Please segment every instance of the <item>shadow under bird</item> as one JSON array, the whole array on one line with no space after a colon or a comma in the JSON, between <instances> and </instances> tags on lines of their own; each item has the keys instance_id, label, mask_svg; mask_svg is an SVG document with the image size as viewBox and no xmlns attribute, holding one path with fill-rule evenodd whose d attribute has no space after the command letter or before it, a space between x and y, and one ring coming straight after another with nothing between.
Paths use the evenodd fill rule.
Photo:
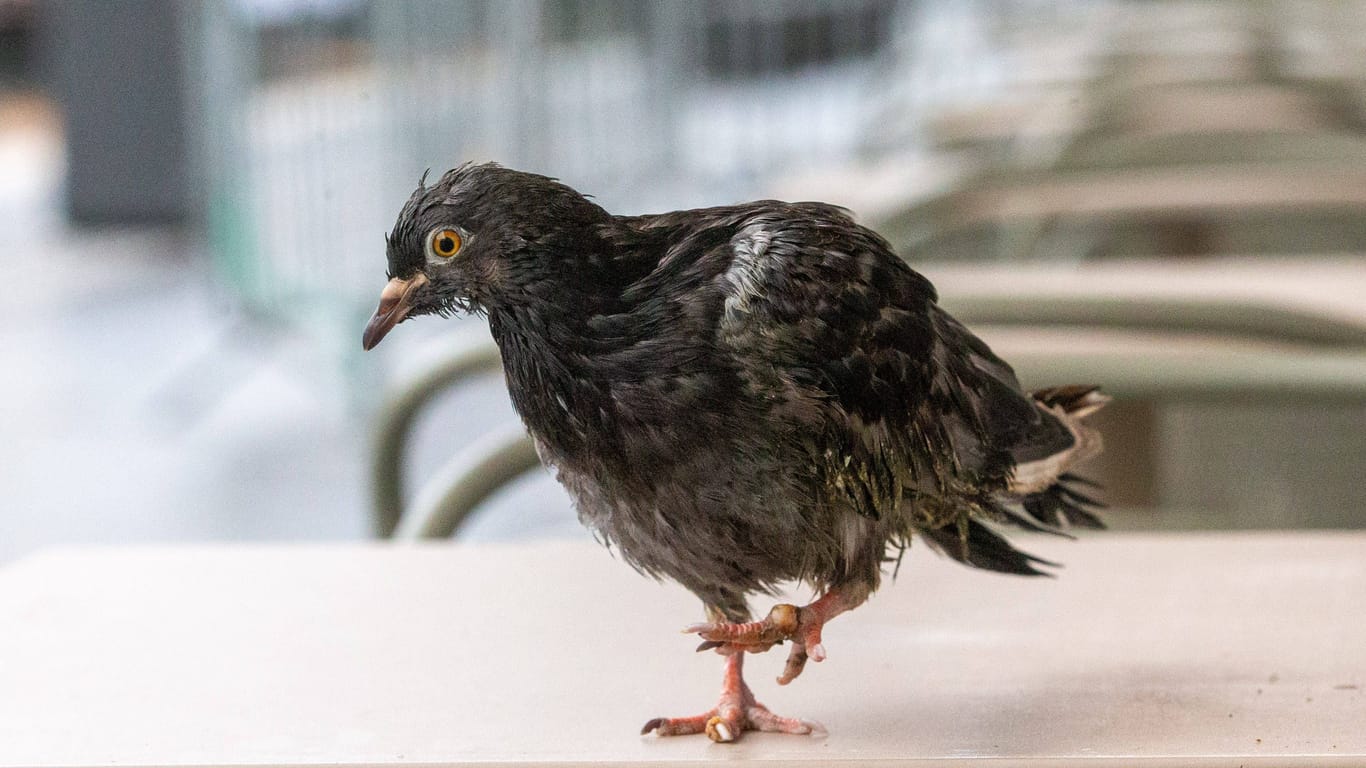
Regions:
<instances>
[{"instance_id":1,"label":"shadow under bird","mask_svg":"<svg viewBox=\"0 0 1366 768\"><path fill-rule=\"evenodd\" d=\"M1035 530L1101 526L1068 468L1100 451L1099 435L1080 421L1107 401L1093 386L1066 386L1025 393L1010 366L939 306L933 285L896 256L885 240L834 205L769 201L643 216L615 216L557 180L489 164L466 164L413 192L387 238L388 282L362 340L368 351L402 320L425 314L484 313L501 352L510 395L545 462L574 498L581 520L645 575L673 578L702 600L708 621L687 627L727 660L719 704L699 716L651 719L641 731L669 735L705 733L715 741L733 741L746 730L810 733L817 724L775 714L757 701L742 676L743 656L790 643L782 685L827 655L820 638L826 621L863 603L878 587L884 568L915 539L970 567L1039 576L1050 563L1017 550L996 531L1004 524ZM820 594L809 606L776 605L763 620L753 621L746 597L800 579Z\"/></svg>"}]
</instances>

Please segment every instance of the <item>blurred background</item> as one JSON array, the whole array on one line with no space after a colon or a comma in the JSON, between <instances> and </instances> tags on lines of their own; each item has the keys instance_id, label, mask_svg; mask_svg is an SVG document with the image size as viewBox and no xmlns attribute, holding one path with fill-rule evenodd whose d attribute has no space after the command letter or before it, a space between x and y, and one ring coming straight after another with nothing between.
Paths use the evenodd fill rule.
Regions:
<instances>
[{"instance_id":1,"label":"blurred background","mask_svg":"<svg viewBox=\"0 0 1366 768\"><path fill-rule=\"evenodd\" d=\"M411 322L364 356L359 335L384 282L383 235L421 174L480 159L557 176L620 214L771 198L827 200L850 208L939 286L944 304L977 329L1032 384L1099 382L1120 399L1104 413L1109 453L1087 473L1105 482L1115 528L1361 528L1366 518L1366 2L1200 2L876 0L399 2L395 0L0 0L0 563L52 545L175 541L360 539L391 528L398 513L446 514L449 530L487 487L455 505L444 492L508 461L510 411L479 320ZM457 532L473 540L585 536L559 486L537 470L495 493Z\"/></svg>"}]
</instances>

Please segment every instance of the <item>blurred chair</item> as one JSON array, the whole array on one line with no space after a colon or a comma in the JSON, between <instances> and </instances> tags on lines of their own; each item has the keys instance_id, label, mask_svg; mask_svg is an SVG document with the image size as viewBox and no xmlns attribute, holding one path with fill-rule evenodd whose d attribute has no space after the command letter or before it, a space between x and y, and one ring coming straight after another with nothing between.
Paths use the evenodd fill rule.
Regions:
<instances>
[{"instance_id":1,"label":"blurred chair","mask_svg":"<svg viewBox=\"0 0 1366 768\"><path fill-rule=\"evenodd\" d=\"M1337 20L1361 6L1328 7L1318 18L1281 4L1166 3L1122 6L1108 16L1090 66L1076 68L1078 79L1005 91L1000 99L950 109L927 118L928 135L942 151L990 157L994 161L954 188L906 203L873 223L909 257L943 259L1083 259L1149 256L1300 254L1366 252L1366 101L1359 81L1324 66L1324 48L1333 48L1346 60L1361 59L1361 47L1325 43Z\"/></svg>"},{"instance_id":2,"label":"blurred chair","mask_svg":"<svg viewBox=\"0 0 1366 768\"><path fill-rule=\"evenodd\" d=\"M472 441L421 487L410 502L406 500L403 466L414 424L435 397L474 378L501 371L501 359L492 341L475 341L465 336L440 358L397 383L385 399L375 420L372 467L372 501L374 533L382 537L433 537L450 535L473 508L504 484L539 464L520 424L514 429L497 431Z\"/></svg>"}]
</instances>

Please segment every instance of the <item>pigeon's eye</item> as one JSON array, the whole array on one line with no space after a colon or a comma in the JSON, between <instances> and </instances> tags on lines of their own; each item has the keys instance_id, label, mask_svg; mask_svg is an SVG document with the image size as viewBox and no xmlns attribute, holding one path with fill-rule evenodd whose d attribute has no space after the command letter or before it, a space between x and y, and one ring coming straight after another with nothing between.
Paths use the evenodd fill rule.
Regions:
<instances>
[{"instance_id":1,"label":"pigeon's eye","mask_svg":"<svg viewBox=\"0 0 1366 768\"><path fill-rule=\"evenodd\" d=\"M449 228L433 230L429 238L428 245L431 254L444 259L449 259L458 253L462 246L462 238L458 231Z\"/></svg>"}]
</instances>

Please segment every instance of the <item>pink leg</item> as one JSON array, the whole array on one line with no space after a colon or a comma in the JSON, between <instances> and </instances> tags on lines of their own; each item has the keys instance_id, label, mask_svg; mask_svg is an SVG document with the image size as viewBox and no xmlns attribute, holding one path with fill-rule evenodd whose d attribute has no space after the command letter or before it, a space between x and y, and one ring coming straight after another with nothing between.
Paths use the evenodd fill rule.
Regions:
<instances>
[{"instance_id":1,"label":"pink leg","mask_svg":"<svg viewBox=\"0 0 1366 768\"><path fill-rule=\"evenodd\" d=\"M826 652L821 642L823 625L836 616L862 603L867 593L860 593L855 597L838 588L833 588L807 606L798 608L789 604L777 604L761 622L735 623L721 621L695 624L685 628L685 632L699 634L705 641L698 650L715 648L724 653L750 652L755 653L766 651L774 645L790 639L793 644L783 673L778 679L778 683L785 685L800 675L808 659L820 662L826 658Z\"/></svg>"},{"instance_id":2,"label":"pink leg","mask_svg":"<svg viewBox=\"0 0 1366 768\"><path fill-rule=\"evenodd\" d=\"M743 679L742 672L744 653L728 654L722 692L716 707L700 715L689 717L652 719L643 726L642 735L654 731L663 736L704 733L715 742L722 743L735 741L745 729L792 734L807 734L820 729L819 724L794 718L780 717L758 702Z\"/></svg>"}]
</instances>

